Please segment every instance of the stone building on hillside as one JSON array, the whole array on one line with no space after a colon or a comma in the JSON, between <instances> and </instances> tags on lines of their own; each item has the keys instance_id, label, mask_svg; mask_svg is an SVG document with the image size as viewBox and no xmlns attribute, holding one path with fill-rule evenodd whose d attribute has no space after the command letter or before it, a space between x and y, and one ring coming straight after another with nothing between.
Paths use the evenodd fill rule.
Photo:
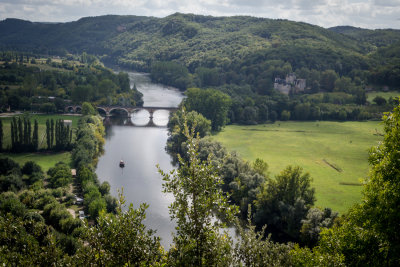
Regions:
<instances>
[{"instance_id":1,"label":"stone building on hillside","mask_svg":"<svg viewBox=\"0 0 400 267\"><path fill-rule=\"evenodd\" d=\"M275 78L274 84L274 88L284 94L288 95L290 92L295 93L303 92L305 90L306 86L306 79L297 79L295 74L293 73L287 75L285 79L277 78Z\"/></svg>"}]
</instances>

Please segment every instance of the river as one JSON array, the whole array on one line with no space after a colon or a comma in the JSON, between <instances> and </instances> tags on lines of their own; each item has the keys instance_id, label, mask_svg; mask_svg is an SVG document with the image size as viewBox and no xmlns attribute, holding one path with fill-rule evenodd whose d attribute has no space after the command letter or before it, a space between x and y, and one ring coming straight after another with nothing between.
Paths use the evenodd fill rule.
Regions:
<instances>
[{"instance_id":1,"label":"river","mask_svg":"<svg viewBox=\"0 0 400 267\"><path fill-rule=\"evenodd\" d=\"M162 178L156 167L157 163L163 171L169 171L173 169L171 158L164 149L168 138L166 127L136 127L128 125L129 119L136 125L146 125L149 120L149 113L143 110L136 113L131 118L116 120L106 127L105 153L99 159L96 172L100 182L107 181L111 184L111 194L117 198L118 192L122 187L127 204L132 203L135 209L142 203L147 203L149 207L146 212L145 224L150 228L157 231L156 235L161 237L161 242L167 249L172 242L171 234L174 230L174 223L170 221L168 206L173 200L173 195L162 193ZM143 93L144 106L171 107L177 107L183 98L183 94L177 89L152 83L147 74L128 72L131 84L135 84L138 90ZM154 113L153 122L159 126L165 126L168 122L169 111L161 110ZM119 168L119 162L122 158L125 163L125 168Z\"/></svg>"}]
</instances>

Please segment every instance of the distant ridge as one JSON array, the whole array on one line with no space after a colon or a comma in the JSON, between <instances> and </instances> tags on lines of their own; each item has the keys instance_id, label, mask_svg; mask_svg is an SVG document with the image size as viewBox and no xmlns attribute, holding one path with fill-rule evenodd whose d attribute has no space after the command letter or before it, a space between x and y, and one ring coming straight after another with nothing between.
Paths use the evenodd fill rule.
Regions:
<instances>
[{"instance_id":1,"label":"distant ridge","mask_svg":"<svg viewBox=\"0 0 400 267\"><path fill-rule=\"evenodd\" d=\"M143 71L149 71L152 63L156 61L174 61L186 66L192 72L200 66L212 68L216 67L225 69L238 68L237 64L246 65L251 57L254 62L269 59L282 60L291 64L293 68L306 67L312 69L335 69L339 63L344 74L353 68L366 69L369 63L365 56L381 47L387 47L400 41L400 30L370 30L347 26L340 26L327 29L307 23L245 16L217 17L189 14L175 13L164 18L109 15L94 17L85 17L73 22L59 23L42 23L16 19L7 19L0 22L0 49L6 50L32 51L44 54L89 53L101 56L104 61Z\"/></svg>"}]
</instances>

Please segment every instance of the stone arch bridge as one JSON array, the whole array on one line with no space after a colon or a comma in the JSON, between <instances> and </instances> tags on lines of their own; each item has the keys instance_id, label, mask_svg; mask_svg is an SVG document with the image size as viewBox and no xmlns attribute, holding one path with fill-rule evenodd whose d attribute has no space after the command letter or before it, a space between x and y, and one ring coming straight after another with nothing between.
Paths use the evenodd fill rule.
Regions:
<instances>
[{"instance_id":1,"label":"stone arch bridge","mask_svg":"<svg viewBox=\"0 0 400 267\"><path fill-rule=\"evenodd\" d=\"M176 111L179 108L173 107L158 107L154 106L142 107L134 107L114 106L98 106L96 107L98 111L102 111L106 114L106 118L112 116L112 112L115 111L122 111L126 112L127 116L127 117L131 117L131 114L139 110L145 110L149 113L149 117L151 121L153 118L153 114L158 110ZM80 113L82 109L83 108L79 105L70 105L64 108L66 112Z\"/></svg>"}]
</instances>

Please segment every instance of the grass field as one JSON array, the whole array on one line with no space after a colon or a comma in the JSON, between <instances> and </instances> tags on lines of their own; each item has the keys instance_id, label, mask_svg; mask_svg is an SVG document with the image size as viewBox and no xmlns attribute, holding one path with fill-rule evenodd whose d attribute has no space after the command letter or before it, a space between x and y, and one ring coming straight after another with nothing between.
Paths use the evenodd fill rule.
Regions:
<instances>
[{"instance_id":1,"label":"grass field","mask_svg":"<svg viewBox=\"0 0 400 267\"><path fill-rule=\"evenodd\" d=\"M373 100L376 96L380 96L386 99L387 101L390 97L395 98L393 97L398 97L400 96L400 92L396 91L384 92L380 92L376 91L378 92L371 92L367 93L367 102L368 100L371 104L373 101Z\"/></svg>"},{"instance_id":2,"label":"grass field","mask_svg":"<svg viewBox=\"0 0 400 267\"><path fill-rule=\"evenodd\" d=\"M70 164L71 162L71 153L69 152L63 152L61 153L0 153L0 157L8 157L12 159L18 163L22 166L25 162L30 161L34 161L41 166L44 171L47 171L49 168L54 167L55 164L61 161L65 162L66 164Z\"/></svg>"},{"instance_id":3,"label":"grass field","mask_svg":"<svg viewBox=\"0 0 400 267\"><path fill-rule=\"evenodd\" d=\"M277 122L273 124L250 126L228 126L212 138L220 142L230 150L236 150L245 160L253 161L257 158L261 158L269 164L269 170L272 176L276 175L288 165L298 165L311 174L316 192L316 206L322 207L329 207L341 213L345 212L352 204L360 201L362 185L360 186L362 179L368 174L369 166L367 159L369 148L378 144L382 139L382 125L377 121L363 122L327 122Z\"/></svg>"},{"instance_id":4,"label":"grass field","mask_svg":"<svg viewBox=\"0 0 400 267\"><path fill-rule=\"evenodd\" d=\"M49 153L45 152L43 153L0 153L0 157L7 157L11 158L17 162L22 165L26 162L31 160L36 162L46 171L51 167L53 167L58 161L63 161L68 164L71 162L71 156L69 152L57 153ZM33 131L33 123L35 119L38 121L39 127L39 148L46 148L46 128L45 124L47 119L57 119L72 120L72 127L76 129L79 116L57 115L31 115L32 129ZM3 123L4 143L3 147L5 148L12 145L11 144L10 123L12 119L11 117L0 117Z\"/></svg>"}]
</instances>

